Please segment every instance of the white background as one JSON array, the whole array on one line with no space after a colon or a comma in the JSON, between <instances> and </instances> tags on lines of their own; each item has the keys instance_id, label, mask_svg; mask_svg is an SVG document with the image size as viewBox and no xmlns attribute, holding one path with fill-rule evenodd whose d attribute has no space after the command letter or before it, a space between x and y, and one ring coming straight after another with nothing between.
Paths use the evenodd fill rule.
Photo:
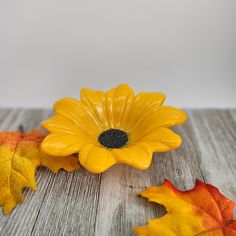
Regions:
<instances>
[{"instance_id":1,"label":"white background","mask_svg":"<svg viewBox=\"0 0 236 236\"><path fill-rule=\"evenodd\" d=\"M0 107L51 107L54 101L62 97L69 96L79 98L80 88L85 87L106 90L122 82L128 83L137 91L162 91L168 95L167 103L181 107L236 107L236 0L115 0L32 0L0 0Z\"/></svg>"}]
</instances>

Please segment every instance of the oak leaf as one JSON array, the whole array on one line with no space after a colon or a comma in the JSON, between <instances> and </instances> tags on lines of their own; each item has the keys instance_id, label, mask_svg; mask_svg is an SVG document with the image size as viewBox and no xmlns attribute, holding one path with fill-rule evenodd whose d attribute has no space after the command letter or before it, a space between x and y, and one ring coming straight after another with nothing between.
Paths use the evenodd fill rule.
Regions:
<instances>
[{"instance_id":1,"label":"oak leaf","mask_svg":"<svg viewBox=\"0 0 236 236\"><path fill-rule=\"evenodd\" d=\"M218 189L215 187L197 180L195 187L191 190L185 191L181 191L177 189L166 179L162 185L155 187L151 187L139 194L150 201L158 203L165 206L168 213L158 219L149 220L148 226L137 227L134 229L138 236L214 236L236 236L236 222L233 211L235 204L233 201L228 199L220 193Z\"/></svg>"},{"instance_id":2,"label":"oak leaf","mask_svg":"<svg viewBox=\"0 0 236 236\"><path fill-rule=\"evenodd\" d=\"M78 168L78 163L77 159L72 156L62 157L58 157L50 156L42 152L40 148L40 145L46 134L41 133L39 130L35 130L28 132L24 133L18 132L0 132L0 205L3 206L3 214L9 214L16 205L24 200L22 192L24 188L30 188L35 190L37 187L35 179L35 171L38 166L44 166L48 168L55 173L62 168L68 171L72 171Z\"/></svg>"}]
</instances>

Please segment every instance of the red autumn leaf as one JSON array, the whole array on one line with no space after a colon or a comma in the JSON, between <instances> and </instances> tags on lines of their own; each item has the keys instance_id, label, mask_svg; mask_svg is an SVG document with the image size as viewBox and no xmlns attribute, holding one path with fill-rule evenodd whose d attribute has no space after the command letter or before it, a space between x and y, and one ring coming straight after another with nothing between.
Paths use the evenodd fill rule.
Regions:
<instances>
[{"instance_id":1,"label":"red autumn leaf","mask_svg":"<svg viewBox=\"0 0 236 236\"><path fill-rule=\"evenodd\" d=\"M138 236L236 236L236 221L234 218L234 212L233 212L235 204L232 200L227 199L224 195L222 195L216 187L197 180L196 185L192 190L185 191L181 191L177 189L166 179L162 185L155 187L150 187L140 194L140 195L149 199L149 201L155 202L164 205L167 210L167 214L158 219L149 220L148 225L134 228Z\"/></svg>"}]
</instances>

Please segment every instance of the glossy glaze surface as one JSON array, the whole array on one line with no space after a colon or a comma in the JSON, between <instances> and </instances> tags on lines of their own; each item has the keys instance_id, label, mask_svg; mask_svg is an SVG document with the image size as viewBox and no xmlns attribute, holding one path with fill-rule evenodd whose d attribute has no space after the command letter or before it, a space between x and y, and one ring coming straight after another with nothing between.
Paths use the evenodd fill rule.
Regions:
<instances>
[{"instance_id":1,"label":"glossy glaze surface","mask_svg":"<svg viewBox=\"0 0 236 236\"><path fill-rule=\"evenodd\" d=\"M165 95L161 93L154 93L142 92L136 95L132 89L126 84L122 84L106 92L92 90L87 88L81 90L81 101L71 98L64 98L56 102L54 106L55 115L42 123L42 126L47 129L50 133L44 140L42 144L43 151L51 155L58 156L64 156L75 153L79 153L79 162L88 170L95 173L99 173L104 171L116 163L123 163L141 169L145 169L149 167L151 163L153 152L164 152L179 147L182 141L181 137L168 128L183 123L186 119L186 114L182 111L173 107L162 105L165 99ZM126 145L121 148L106 148L98 140L99 136L105 131L111 129L118 129L128 133L128 141Z\"/></svg>"}]
</instances>

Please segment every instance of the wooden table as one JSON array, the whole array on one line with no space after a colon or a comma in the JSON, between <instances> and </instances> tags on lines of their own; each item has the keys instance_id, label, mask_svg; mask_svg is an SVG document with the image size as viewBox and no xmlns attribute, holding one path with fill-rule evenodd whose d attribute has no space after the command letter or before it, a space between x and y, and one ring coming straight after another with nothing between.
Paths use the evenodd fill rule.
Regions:
<instances>
[{"instance_id":1,"label":"wooden table","mask_svg":"<svg viewBox=\"0 0 236 236\"><path fill-rule=\"evenodd\" d=\"M29 190L24 190L25 202L17 207L10 216L6 217L0 212L0 235L5 236L12 235L16 236L39 235L75 235L88 236L93 235L100 236L133 235L132 228L137 225L143 225L147 223L146 219L159 217L165 213L164 208L135 195L150 185L159 185L165 177L172 181L178 188L185 190L193 187L196 178L217 186L229 198L236 200L236 110L187 110L189 120L184 125L174 128L185 140L180 148L166 153L154 154L152 165L148 170L142 171L123 165L116 165L101 175L89 173L82 168L76 172L70 173L62 171L55 175L45 168L40 168L37 173L38 190L36 192ZM17 130L21 124L27 130L39 128L39 123L51 115L49 110L36 109L32 110L22 109L0 109L0 130Z\"/></svg>"}]
</instances>

